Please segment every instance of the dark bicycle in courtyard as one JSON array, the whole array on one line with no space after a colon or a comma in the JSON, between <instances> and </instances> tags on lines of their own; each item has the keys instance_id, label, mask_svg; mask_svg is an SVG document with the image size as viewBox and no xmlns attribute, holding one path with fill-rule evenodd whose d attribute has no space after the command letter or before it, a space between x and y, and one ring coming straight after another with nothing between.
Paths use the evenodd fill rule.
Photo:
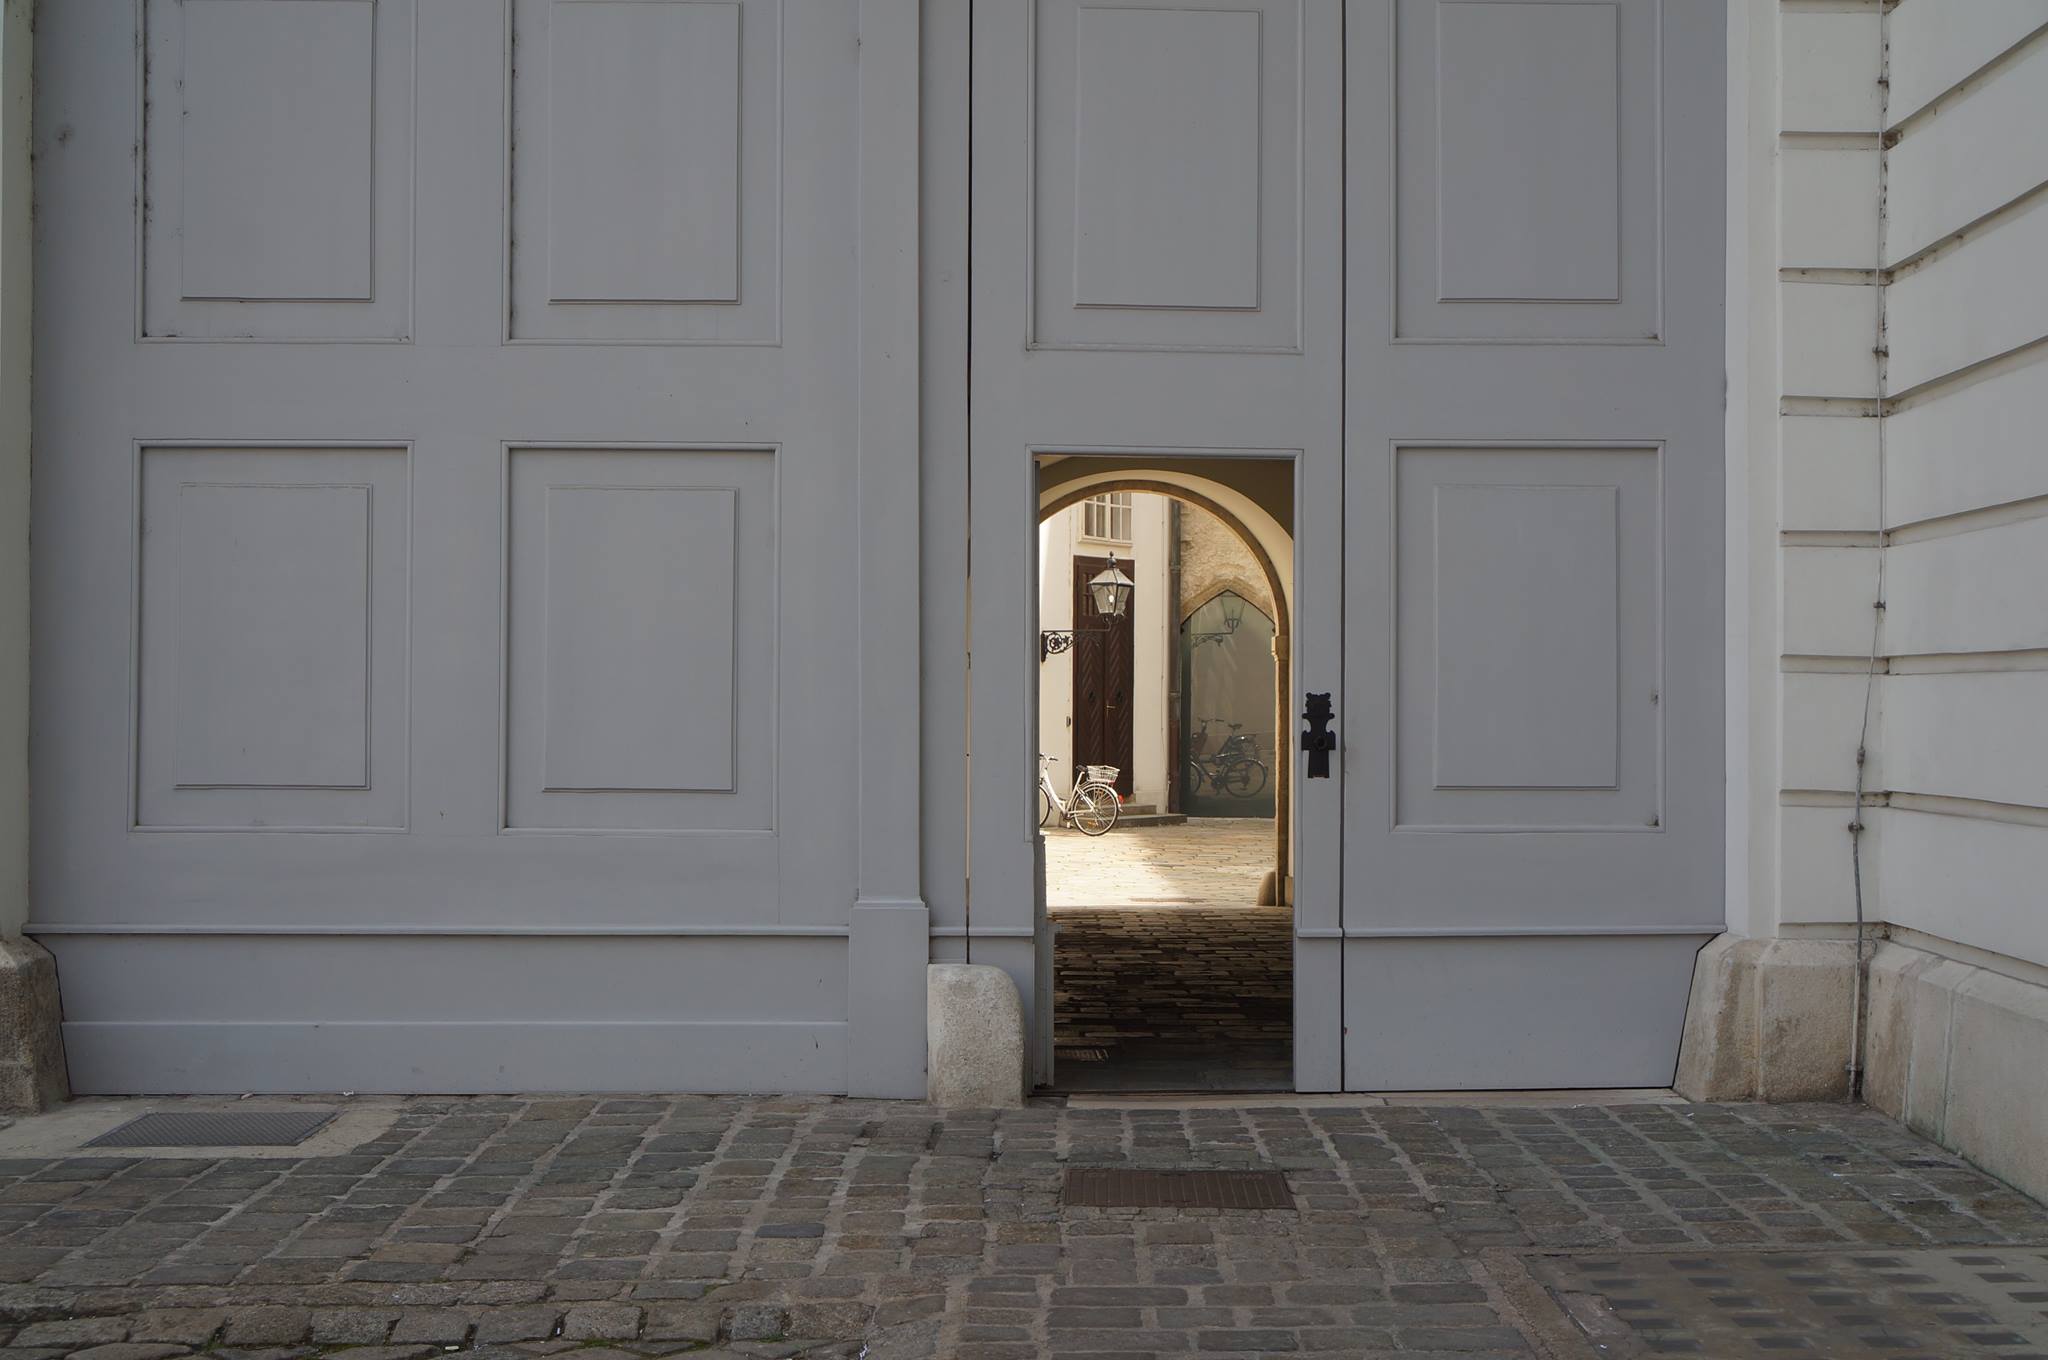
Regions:
<instances>
[{"instance_id":1,"label":"dark bicycle in courtyard","mask_svg":"<svg viewBox=\"0 0 2048 1360\"><path fill-rule=\"evenodd\" d=\"M1211 725L1223 720L1216 718L1204 718L1190 742L1190 754L1187 761L1187 791L1191 794L1201 794L1205 781L1212 790L1241 799L1251 798L1263 791L1269 779L1269 769L1259 755L1257 733L1243 733L1241 723L1224 723L1230 733L1213 752L1205 752Z\"/></svg>"}]
</instances>

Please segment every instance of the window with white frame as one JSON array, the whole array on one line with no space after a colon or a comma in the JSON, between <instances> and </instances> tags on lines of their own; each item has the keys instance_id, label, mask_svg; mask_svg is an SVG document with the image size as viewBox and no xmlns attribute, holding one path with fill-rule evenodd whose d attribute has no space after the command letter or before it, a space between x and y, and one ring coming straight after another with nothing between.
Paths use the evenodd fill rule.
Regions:
<instances>
[{"instance_id":1,"label":"window with white frame","mask_svg":"<svg viewBox=\"0 0 2048 1360\"><path fill-rule=\"evenodd\" d=\"M1111 492L1092 497L1083 502L1083 537L1126 544L1132 541L1133 507L1133 492Z\"/></svg>"}]
</instances>

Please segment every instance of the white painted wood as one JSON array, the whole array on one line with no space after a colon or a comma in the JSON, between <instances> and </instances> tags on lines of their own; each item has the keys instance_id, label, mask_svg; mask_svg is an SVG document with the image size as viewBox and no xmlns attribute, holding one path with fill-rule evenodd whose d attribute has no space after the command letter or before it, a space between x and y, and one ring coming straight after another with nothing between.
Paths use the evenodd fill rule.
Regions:
<instances>
[{"instance_id":1,"label":"white painted wood","mask_svg":"<svg viewBox=\"0 0 2048 1360\"><path fill-rule=\"evenodd\" d=\"M2048 724L2041 717L2048 709L2048 670L1896 675L1888 678L1883 735L1887 758L1886 785L1894 790L2048 808Z\"/></svg>"},{"instance_id":2,"label":"white painted wood","mask_svg":"<svg viewBox=\"0 0 2048 1360\"><path fill-rule=\"evenodd\" d=\"M921 561L920 336L919 304L921 165L920 139L922 36L919 0L862 0L858 17L859 277L860 737L856 763L862 788L920 791L921 795L862 799L858 827L858 888L849 937L847 1091L856 1095L915 1097L927 1091L925 982L931 918L920 885L922 731L921 602L906 586L919 578Z\"/></svg>"},{"instance_id":3,"label":"white painted wood","mask_svg":"<svg viewBox=\"0 0 2048 1360\"><path fill-rule=\"evenodd\" d=\"M139 115L130 126L130 206L124 213L141 235L141 276L126 262L131 297L140 297L139 332L147 338L193 340L404 340L411 334L416 28L414 0L143 0L142 54L124 54L109 100ZM90 3L107 36L131 28L133 16Z\"/></svg>"},{"instance_id":4,"label":"white painted wood","mask_svg":"<svg viewBox=\"0 0 2048 1360\"><path fill-rule=\"evenodd\" d=\"M1890 390L1899 393L2048 336L2048 270L2040 266L2048 254L2048 199L2039 199L2022 212L1964 240L1923 267L1906 272L1887 289Z\"/></svg>"},{"instance_id":5,"label":"white painted wood","mask_svg":"<svg viewBox=\"0 0 2048 1360\"><path fill-rule=\"evenodd\" d=\"M539 609L514 601L521 624L538 617L542 700L540 776L544 790L730 791L737 785L734 754L736 616L742 607L735 570L736 492L726 488L553 485L541 490L538 544L512 550L517 561L531 551L539 558ZM758 686L771 684L765 657L754 657Z\"/></svg>"},{"instance_id":6,"label":"white painted wood","mask_svg":"<svg viewBox=\"0 0 2048 1360\"><path fill-rule=\"evenodd\" d=\"M1875 146L1854 148L1790 146L1782 151L1782 175L1780 263L1787 267L1875 269L1878 265L1879 243L1878 184L1879 152Z\"/></svg>"},{"instance_id":7,"label":"white painted wood","mask_svg":"<svg viewBox=\"0 0 2048 1360\"><path fill-rule=\"evenodd\" d=\"M1782 676L1783 741L1779 784L1784 789L1850 791L1856 786L1856 756L1861 741L1867 677L1857 673L1788 672ZM1870 758L1864 773L1868 790L1884 789L1883 757L1885 744L1879 739L1878 724L1882 694L1873 694L1871 707ZM1879 692L1889 684L1880 677Z\"/></svg>"},{"instance_id":8,"label":"white painted wood","mask_svg":"<svg viewBox=\"0 0 2048 1360\"><path fill-rule=\"evenodd\" d=\"M1619 5L1462 3L1436 9L1438 231L1438 301L1615 301L1620 294L1620 147ZM1514 211L1501 211L1510 195Z\"/></svg>"},{"instance_id":9,"label":"white painted wood","mask_svg":"<svg viewBox=\"0 0 2048 1360\"><path fill-rule=\"evenodd\" d=\"M297 827L401 827L406 821L410 738L407 710L407 461L404 449L156 446L140 450L139 516L131 533L136 547L134 825L147 828L258 832Z\"/></svg>"},{"instance_id":10,"label":"white painted wood","mask_svg":"<svg viewBox=\"0 0 2048 1360\"><path fill-rule=\"evenodd\" d=\"M175 84L182 139L178 232L181 295L184 299L369 300L372 288L374 120L374 7L368 0L305 0L284 6L240 0L187 0L179 9L183 63Z\"/></svg>"},{"instance_id":11,"label":"white painted wood","mask_svg":"<svg viewBox=\"0 0 2048 1360\"><path fill-rule=\"evenodd\" d=\"M1873 284L1786 282L1780 288L1783 345L1782 376L1783 391L1791 396L1870 397L1877 395L1876 347L1878 294Z\"/></svg>"},{"instance_id":12,"label":"white painted wood","mask_svg":"<svg viewBox=\"0 0 2048 1360\"><path fill-rule=\"evenodd\" d=\"M1886 419L1886 513L1894 526L2048 494L2048 433L2042 426L2039 393L2047 377L2041 364L2048 355L2039 355L2031 362L1990 375L1905 406Z\"/></svg>"},{"instance_id":13,"label":"white painted wood","mask_svg":"<svg viewBox=\"0 0 2048 1360\"><path fill-rule=\"evenodd\" d=\"M186 482L167 498L161 520L145 520L145 533L169 541L173 558L168 570L145 578L145 589L156 593L147 624L168 634L172 672L156 680L170 687L171 776L176 788L367 788L370 706L370 486Z\"/></svg>"},{"instance_id":14,"label":"white painted wood","mask_svg":"<svg viewBox=\"0 0 2048 1360\"><path fill-rule=\"evenodd\" d=\"M1437 304L1457 326L1410 326L1417 281L1435 297L1436 262L1409 249L1437 186L1431 156L1410 149L1436 65L1434 4L1385 1L1347 6L1347 282L1342 695L1346 1086L1360 1090L1414 1083L1512 1087L1570 1084L1593 1075L1669 1080L1692 956L1724 919L1722 581L1725 15L1714 6L1620 6L1622 302ZM1404 611L1427 597L1408 549L1433 519L1401 489L1413 450L1498 450L1501 470L1445 472L1456 484L1619 488L1611 545L1618 648L1617 718L1622 786L1609 800L1641 799L1637 816L1607 815L1589 829L1576 803L1600 794L1567 788L1496 791L1517 800L1513 816L1490 824L1412 825L1400 800L1408 793L1414 650ZM1495 580L1494 593L1453 592L1452 603L1508 630L1509 570L1537 570L1503 546L1470 547L1453 569ZM1565 680L1546 649L1523 647L1489 665L1530 666L1552 691ZM1574 565L1555 586L1592 592L1591 554L1558 540L1551 555ZM1608 739L1575 700L1562 724L1600 751ZM1629 137L1653 128L1646 179L1633 176ZM1416 344L1452 330L1516 344ZM1328 559L1307 557L1302 572L1304 609ZM1551 626L1589 638L1588 622L1550 613ZM1614 145L1583 145L1552 154L1612 158ZM1639 495L1638 469L1662 470L1654 496ZM1659 261L1647 292L1630 271L1645 258ZM1658 748L1651 764L1632 766L1643 731ZM1559 764L1546 736L1515 743ZM1499 211L1514 212L1515 186L1500 185ZM1622 715L1634 705L1654 713L1640 729ZM1304 636L1327 626L1312 612Z\"/></svg>"},{"instance_id":15,"label":"white painted wood","mask_svg":"<svg viewBox=\"0 0 2048 1360\"><path fill-rule=\"evenodd\" d=\"M773 454L679 449L515 448L509 454L505 592L508 644L505 807L507 827L680 831L773 831L778 620L780 610Z\"/></svg>"},{"instance_id":16,"label":"white painted wood","mask_svg":"<svg viewBox=\"0 0 2048 1360\"><path fill-rule=\"evenodd\" d=\"M1015 109L1027 146L1008 210L1030 210L1034 227L1023 247L1034 301L1024 334L1034 347L1285 352L1301 347L1304 147L1301 134L1304 22L1300 0L1242 0L1227 7L1179 0L1139 0L1109 8L1076 0L1042 0L1026 7L1031 31L1017 56L1034 86L1031 101Z\"/></svg>"},{"instance_id":17,"label":"white painted wood","mask_svg":"<svg viewBox=\"0 0 2048 1360\"><path fill-rule=\"evenodd\" d=\"M1789 416L1780 419L1781 526L1793 531L1873 531L1878 527L1879 435L1876 418L1855 415Z\"/></svg>"},{"instance_id":18,"label":"white painted wood","mask_svg":"<svg viewBox=\"0 0 2048 1360\"><path fill-rule=\"evenodd\" d=\"M29 913L30 779L27 757L30 714L30 571L31 403L34 194L31 151L33 7L0 7L0 753L0 845L0 930L16 935Z\"/></svg>"},{"instance_id":19,"label":"white painted wood","mask_svg":"<svg viewBox=\"0 0 2048 1360\"><path fill-rule=\"evenodd\" d=\"M1870 652L1877 585L1876 547L1786 546L1781 553L1783 587L1781 651L1786 654L1852 657L1867 657ZM1896 623L1896 613L1887 613L1887 624Z\"/></svg>"},{"instance_id":20,"label":"white painted wood","mask_svg":"<svg viewBox=\"0 0 2048 1360\"><path fill-rule=\"evenodd\" d=\"M1434 661L1434 790L1517 789L1606 789L1619 784L1618 687L1622 649L1618 632L1619 488L1594 485L1459 485L1434 484L1434 532L1419 524L1405 581L1434 597L1403 653ZM1638 574L1644 562L1627 563Z\"/></svg>"},{"instance_id":21,"label":"white painted wood","mask_svg":"<svg viewBox=\"0 0 2048 1360\"><path fill-rule=\"evenodd\" d=\"M703 1091L766 1094L840 1093L847 1067L847 1025L843 1022L637 1020L624 1022L453 1022L422 1026L376 1021L347 1025L297 1021L248 1026L210 1022L66 1023L64 1049L74 1089L126 1094L244 1094L254 1091L332 1096L334 1089L383 1094L442 1094L475 1082L515 1053L522 1069L537 1075L518 1089L529 1091ZM606 987L604 977L591 974L582 986ZM553 986L575 985L559 975Z\"/></svg>"},{"instance_id":22,"label":"white painted wood","mask_svg":"<svg viewBox=\"0 0 2048 1360\"><path fill-rule=\"evenodd\" d=\"M1887 550L1886 649L1893 655L2048 648L2048 598L2040 589L2043 562L2048 562L2048 518L2038 518L1925 540L1899 543Z\"/></svg>"},{"instance_id":23,"label":"white painted wood","mask_svg":"<svg viewBox=\"0 0 2048 1360\"><path fill-rule=\"evenodd\" d=\"M1037 917L1038 837L1032 791L1036 744L1036 453L1121 454L1126 470L1157 460L1198 475L1202 459L1285 459L1326 558L1315 570L1319 630L1297 629L1295 665L1302 689L1341 690L1337 632L1341 539L1341 296L1326 282L1340 276L1344 16L1335 0L1265 0L1230 7L1260 16L1259 271L1257 307L1074 306L1073 225L1077 3L1048 0L1042 5L977 5L973 16L972 503L972 911L966 957L1007 968L1019 982L1041 1067L1049 1048L1050 944ZM1297 860L1297 924L1306 932L1338 926L1336 780L1304 787L1298 833L1323 847ZM1297 989L1296 1085L1314 1091L1341 1085L1338 992ZM1327 978L1336 940L1312 933L1296 942L1297 973ZM1204 39L1181 66L1183 79L1200 84L1213 62L1229 63L1233 42ZM1147 73L1148 120L1207 93L1166 87ZM1139 33L1179 12L1213 6L1149 2L1129 21ZM1119 228L1159 218L1152 204L1118 208ZM1148 288L1179 287L1180 265L1165 260ZM1177 241L1167 236L1156 247L1172 256Z\"/></svg>"},{"instance_id":24,"label":"white painted wood","mask_svg":"<svg viewBox=\"0 0 2048 1360\"><path fill-rule=\"evenodd\" d=\"M1780 19L1781 64L1781 129L1788 133L1877 132L1880 119L1880 7L1870 5L1848 10L1785 9Z\"/></svg>"},{"instance_id":25,"label":"white painted wood","mask_svg":"<svg viewBox=\"0 0 2048 1360\"><path fill-rule=\"evenodd\" d=\"M1257 308L1260 299L1261 15L1258 11L1163 8L1080 9L1073 15L1075 214L1072 306L1232 309Z\"/></svg>"},{"instance_id":26,"label":"white painted wood","mask_svg":"<svg viewBox=\"0 0 2048 1360\"><path fill-rule=\"evenodd\" d=\"M518 341L730 345L775 344L782 319L778 301L787 275L780 228L786 168L794 151L784 125L791 114L787 24L809 7L784 0L511 0L511 43L507 51L511 128L506 146L509 292L505 334Z\"/></svg>"},{"instance_id":27,"label":"white painted wood","mask_svg":"<svg viewBox=\"0 0 2048 1360\"><path fill-rule=\"evenodd\" d=\"M1407 340L1650 341L1661 335L1662 287L1659 259L1657 9L1641 0L1594 4L1406 0L1396 7L1395 48L1370 58L1390 65L1371 84L1367 98L1391 97L1400 152L1384 171L1398 224L1394 249L1400 290L1393 333ZM1350 22L1376 24L1379 16L1368 11Z\"/></svg>"},{"instance_id":28,"label":"white painted wood","mask_svg":"<svg viewBox=\"0 0 2048 1360\"><path fill-rule=\"evenodd\" d=\"M1417 446L1397 452L1396 663L1399 667L1395 770L1397 827L1541 830L1593 826L1645 828L1660 821L1661 682L1658 662L1661 499L1655 449L1433 448Z\"/></svg>"},{"instance_id":29,"label":"white painted wood","mask_svg":"<svg viewBox=\"0 0 2048 1360\"><path fill-rule=\"evenodd\" d=\"M1894 125L1917 114L1927 103L1964 80L2048 22L2048 0L1969 0L1961 5L1952 0L1904 0L1887 15L1890 47L1888 116Z\"/></svg>"},{"instance_id":30,"label":"white painted wood","mask_svg":"<svg viewBox=\"0 0 2048 1360\"><path fill-rule=\"evenodd\" d=\"M233 927L190 944L184 1010L106 1020L87 992L66 1000L78 1089L588 1088L848 1089L851 990L903 992L902 931L882 930L862 956L897 961L887 979L853 979L848 945L786 937L792 927L852 936L860 879L862 734L917 763L913 690L863 713L863 649L916 665L915 611L917 484L884 451L915 457L917 430L881 420L917 351L914 331L868 352L859 270L915 240L860 255L862 175L913 212L901 169L914 135L863 152L863 119L890 102L860 98L860 13L836 0L741 0L740 302L515 307L520 287L546 288L545 239L506 218L544 203L545 121L514 143L512 122L545 113L545 62L521 63L508 88L513 30L547 17L526 0L376 0L375 295L370 303L171 303L181 334L414 339L410 345L135 344L138 293L164 286L178 142L140 109L142 57L176 34L155 2L144 48L125 0L78 0L39 16L38 126L47 134L39 164L37 693L37 923L73 971L95 967L77 926ZM153 459L244 459L232 481L370 485L369 789L179 790L151 744L152 651L135 656L137 578L147 631L155 539L137 557L137 444L147 513ZM597 487L650 488L616 533L571 525L555 578L602 602L617 583L648 594L635 676L602 676L584 649L617 650L616 613L558 649L585 689L564 721L573 781L713 783L682 722L731 710L733 789L544 794L548 712L532 630L547 619L520 578L541 521L524 517L527 473L555 458ZM316 1014L310 1001L237 1030L231 979L266 966L263 940L300 930L284 982L405 975L425 927L564 932L511 947L553 981L532 986L494 940L449 955L436 980L384 1005L369 981ZM687 579L661 597L642 576L704 573L726 586L734 664L728 704L704 697L706 660L678 639L710 631ZM875 880L876 901L915 899L916 781L898 778L896 881ZM675 486L734 490L738 526L706 530L666 498ZM698 943L584 942L607 929L759 931L704 953ZM862 563L884 572L901 560L897 612L863 616ZM139 127L157 208L141 241L135 207ZM302 591L282 569L249 587L282 613ZM870 514L859 507L869 449L880 462ZM721 960L718 980L698 985L684 956ZM646 728L646 752L620 745L627 727ZM345 949L319 930L368 931ZM124 715L140 696L137 750ZM879 1047L918 1056L899 1031ZM915 80L890 80L914 112ZM148 292L148 329L167 315Z\"/></svg>"},{"instance_id":31,"label":"white painted wood","mask_svg":"<svg viewBox=\"0 0 2048 1360\"><path fill-rule=\"evenodd\" d=\"M400 951L375 937L136 935L62 936L77 961L66 977L71 1016L89 1016L92 1024L285 1024L351 1013L421 1030L437 1024L513 1025L535 1019L529 999L537 992L565 992L550 1022L621 1024L637 1020L814 1023L843 1021L846 1001L845 938L800 937L778 940L771 956L744 938L639 936L610 938L410 936ZM492 994L480 997L450 981L481 971L493 978Z\"/></svg>"},{"instance_id":32,"label":"white painted wood","mask_svg":"<svg viewBox=\"0 0 2048 1360\"><path fill-rule=\"evenodd\" d=\"M972 108L968 85L972 62L969 6L935 2L921 6L919 258L919 413L920 429L919 624L922 648L919 691L923 740L919 772L922 888L934 931L932 961L966 961L965 936L967 923L968 659L969 430L968 411L970 124L959 110Z\"/></svg>"},{"instance_id":33,"label":"white painted wood","mask_svg":"<svg viewBox=\"0 0 2048 1360\"><path fill-rule=\"evenodd\" d=\"M549 113L546 129L546 301L551 304L604 302L675 303L739 301L741 5L703 0L579 0L555 4L549 12L545 54L528 54L528 60L544 61Z\"/></svg>"},{"instance_id":34,"label":"white painted wood","mask_svg":"<svg viewBox=\"0 0 2048 1360\"><path fill-rule=\"evenodd\" d=\"M1685 937L1596 937L1461 940L1402 939L1347 942L1345 983L1370 996L1387 1014L1428 1015L1427 1027L1388 1024L1353 1030L1346 1050L1355 1069L1374 1074L1372 1088L1392 1090L1573 1086L1617 1080L1648 1086L1667 1086L1675 1074L1677 1047L1673 1037L1682 1025L1689 974L1701 940ZM1463 1005L1445 1006L1445 991L1454 991ZM1559 1034L1573 1035L1575 1043L1559 1045Z\"/></svg>"},{"instance_id":35,"label":"white painted wood","mask_svg":"<svg viewBox=\"0 0 2048 1360\"><path fill-rule=\"evenodd\" d=\"M1896 263L2048 182L2048 138L2037 134L2048 122L2048 42L2040 42L2024 56L1911 126L1888 153L1887 263Z\"/></svg>"}]
</instances>

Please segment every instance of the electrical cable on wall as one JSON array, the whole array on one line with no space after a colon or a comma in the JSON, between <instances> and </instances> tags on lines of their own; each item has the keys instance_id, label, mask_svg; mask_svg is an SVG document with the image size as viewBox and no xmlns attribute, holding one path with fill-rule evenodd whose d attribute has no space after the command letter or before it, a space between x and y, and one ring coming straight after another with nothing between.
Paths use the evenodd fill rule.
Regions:
<instances>
[{"instance_id":1,"label":"electrical cable on wall","mask_svg":"<svg viewBox=\"0 0 2048 1360\"><path fill-rule=\"evenodd\" d=\"M1875 366L1876 474L1875 581L1870 644L1855 761L1854 808L1848 830L1850 834L1855 935L1848 1075L1850 1100L1861 1100L1863 1085L1863 1041L1869 965L1868 930L1863 891L1863 843L1871 719L1878 676L1883 662L1883 622L1885 615L1885 563L1887 531L1886 479L1886 436L1888 375L1887 296L1886 273L1889 93L1889 10L1879 15L1877 236L1874 285L1876 289Z\"/></svg>"}]
</instances>

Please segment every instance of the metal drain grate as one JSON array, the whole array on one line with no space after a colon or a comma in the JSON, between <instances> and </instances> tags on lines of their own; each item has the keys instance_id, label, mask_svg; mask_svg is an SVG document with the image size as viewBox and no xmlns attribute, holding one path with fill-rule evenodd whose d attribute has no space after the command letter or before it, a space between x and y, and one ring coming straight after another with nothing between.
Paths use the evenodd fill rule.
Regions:
<instances>
[{"instance_id":1,"label":"metal drain grate","mask_svg":"<svg viewBox=\"0 0 2048 1360\"><path fill-rule=\"evenodd\" d=\"M1085 1062L1102 1062L1107 1060L1107 1051L1099 1047L1056 1048L1055 1055L1056 1061Z\"/></svg>"},{"instance_id":2,"label":"metal drain grate","mask_svg":"<svg viewBox=\"0 0 2048 1360\"><path fill-rule=\"evenodd\" d=\"M302 1142L337 1116L334 1110L267 1111L158 1112L140 1116L86 1142L87 1147L170 1147L292 1146Z\"/></svg>"},{"instance_id":3,"label":"metal drain grate","mask_svg":"<svg viewBox=\"0 0 2048 1360\"><path fill-rule=\"evenodd\" d=\"M1296 1205L1283 1173L1271 1170L1150 1170L1126 1168L1071 1168L1066 1172L1063 1201L1068 1206L1147 1208L1295 1209Z\"/></svg>"}]
</instances>

